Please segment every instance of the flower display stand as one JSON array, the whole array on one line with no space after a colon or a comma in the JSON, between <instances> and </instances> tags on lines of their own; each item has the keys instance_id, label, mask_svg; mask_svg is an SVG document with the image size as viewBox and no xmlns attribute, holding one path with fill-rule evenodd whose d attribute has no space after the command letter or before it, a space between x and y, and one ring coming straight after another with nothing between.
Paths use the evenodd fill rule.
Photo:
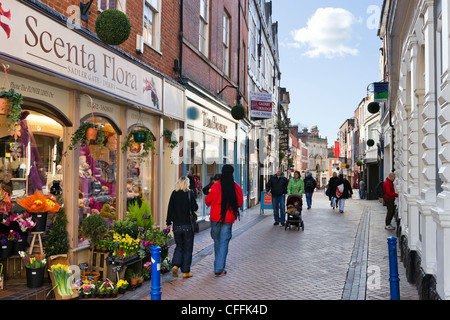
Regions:
<instances>
[{"instance_id":1,"label":"flower display stand","mask_svg":"<svg viewBox=\"0 0 450 320\"><path fill-rule=\"evenodd\" d=\"M42 235L45 233L43 232L31 232L32 236L31 244L30 245L28 254L31 255L34 253L38 253L42 255L44 254L43 246L42 241ZM36 237L38 241L37 243L36 241Z\"/></svg>"}]
</instances>

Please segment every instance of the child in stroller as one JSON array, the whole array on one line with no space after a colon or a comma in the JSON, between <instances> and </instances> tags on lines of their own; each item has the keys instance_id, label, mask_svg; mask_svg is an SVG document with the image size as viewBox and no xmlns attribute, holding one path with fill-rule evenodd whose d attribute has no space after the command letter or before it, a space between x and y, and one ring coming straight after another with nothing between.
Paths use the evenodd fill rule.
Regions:
<instances>
[{"instance_id":1,"label":"child in stroller","mask_svg":"<svg viewBox=\"0 0 450 320\"><path fill-rule=\"evenodd\" d=\"M302 197L299 195L290 195L287 200L287 212L286 210L287 217L285 225L285 231L288 227L290 230L291 226L291 225L296 226L299 231L301 227L303 232L304 228L304 225L301 213L302 213Z\"/></svg>"}]
</instances>

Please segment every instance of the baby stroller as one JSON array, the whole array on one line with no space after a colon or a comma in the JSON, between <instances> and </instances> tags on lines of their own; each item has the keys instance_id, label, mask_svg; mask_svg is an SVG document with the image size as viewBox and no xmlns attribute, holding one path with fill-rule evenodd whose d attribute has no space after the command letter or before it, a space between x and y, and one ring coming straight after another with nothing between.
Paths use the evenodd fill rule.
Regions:
<instances>
[{"instance_id":1,"label":"baby stroller","mask_svg":"<svg viewBox=\"0 0 450 320\"><path fill-rule=\"evenodd\" d=\"M294 226L297 227L299 231L301 227L303 232L304 230L304 223L302 217L302 197L299 195L290 195L287 200L286 206L287 208L286 214L285 231L287 228L291 229L291 226ZM298 202L297 206L295 203Z\"/></svg>"}]
</instances>

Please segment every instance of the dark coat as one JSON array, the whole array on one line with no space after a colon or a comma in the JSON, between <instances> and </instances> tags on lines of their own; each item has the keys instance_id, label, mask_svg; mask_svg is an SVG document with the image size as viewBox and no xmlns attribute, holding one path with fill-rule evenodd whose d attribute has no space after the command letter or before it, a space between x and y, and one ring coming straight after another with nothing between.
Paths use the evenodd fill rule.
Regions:
<instances>
[{"instance_id":1,"label":"dark coat","mask_svg":"<svg viewBox=\"0 0 450 320\"><path fill-rule=\"evenodd\" d=\"M311 176L309 176L304 179L304 187L305 193L313 193L316 187L317 187L317 183L315 179ZM312 187L308 186L308 181L310 181L310 179L312 183Z\"/></svg>"},{"instance_id":2,"label":"dark coat","mask_svg":"<svg viewBox=\"0 0 450 320\"><path fill-rule=\"evenodd\" d=\"M172 221L174 225L190 225L190 215L191 211L198 211L198 205L195 199L193 192L190 190L187 192L180 190L178 191L173 191L170 198L168 207L168 211L166 221L166 225L172 225ZM190 201L189 203L188 192L190 192Z\"/></svg>"},{"instance_id":3,"label":"dark coat","mask_svg":"<svg viewBox=\"0 0 450 320\"><path fill-rule=\"evenodd\" d=\"M338 177L331 177L329 181L326 194L329 197L330 201L332 197L336 197L336 192L335 194L336 189L336 185L335 184L338 179Z\"/></svg>"},{"instance_id":4,"label":"dark coat","mask_svg":"<svg viewBox=\"0 0 450 320\"><path fill-rule=\"evenodd\" d=\"M278 197L287 193L288 180L287 179L282 173L280 177L278 177L275 173L270 179L266 185L266 190L267 192L271 192L274 197Z\"/></svg>"},{"instance_id":5,"label":"dark coat","mask_svg":"<svg viewBox=\"0 0 450 320\"><path fill-rule=\"evenodd\" d=\"M336 192L337 186L339 186L342 182L344 185L344 190L342 196L341 195L340 199L348 199L353 193L350 183L347 179L339 178L338 178L335 183L334 186L334 194L336 194Z\"/></svg>"}]
</instances>

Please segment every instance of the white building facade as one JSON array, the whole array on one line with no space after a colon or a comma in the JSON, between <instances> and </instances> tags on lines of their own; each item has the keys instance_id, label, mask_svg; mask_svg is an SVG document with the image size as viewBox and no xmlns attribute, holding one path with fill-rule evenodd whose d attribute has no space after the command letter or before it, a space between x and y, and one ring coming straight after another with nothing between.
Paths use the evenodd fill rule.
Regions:
<instances>
[{"instance_id":1,"label":"white building facade","mask_svg":"<svg viewBox=\"0 0 450 320\"><path fill-rule=\"evenodd\" d=\"M251 197L251 202L253 205L259 202L260 192L265 190L265 186L271 175L275 173L280 164L279 159L278 141L279 137L277 127L280 81L281 76L279 62L277 28L277 23L272 23L272 1L267 2L259 0L249 0L248 21L249 36L248 47L248 90L250 97L252 92L261 93L268 93L272 94L272 119L251 121L252 129L250 134L250 138L257 142L254 149L250 151L250 160L249 173L253 190Z\"/></svg>"},{"instance_id":2,"label":"white building facade","mask_svg":"<svg viewBox=\"0 0 450 320\"><path fill-rule=\"evenodd\" d=\"M389 81L389 100L381 112L381 125L384 142L384 177L393 170L397 175L395 186L399 196L397 204L398 210L398 232L403 259L407 272L408 281L417 285L421 299L450 299L450 55L450 3L445 0L385 0L383 6L379 34L383 41L383 81Z\"/></svg>"}]
</instances>

